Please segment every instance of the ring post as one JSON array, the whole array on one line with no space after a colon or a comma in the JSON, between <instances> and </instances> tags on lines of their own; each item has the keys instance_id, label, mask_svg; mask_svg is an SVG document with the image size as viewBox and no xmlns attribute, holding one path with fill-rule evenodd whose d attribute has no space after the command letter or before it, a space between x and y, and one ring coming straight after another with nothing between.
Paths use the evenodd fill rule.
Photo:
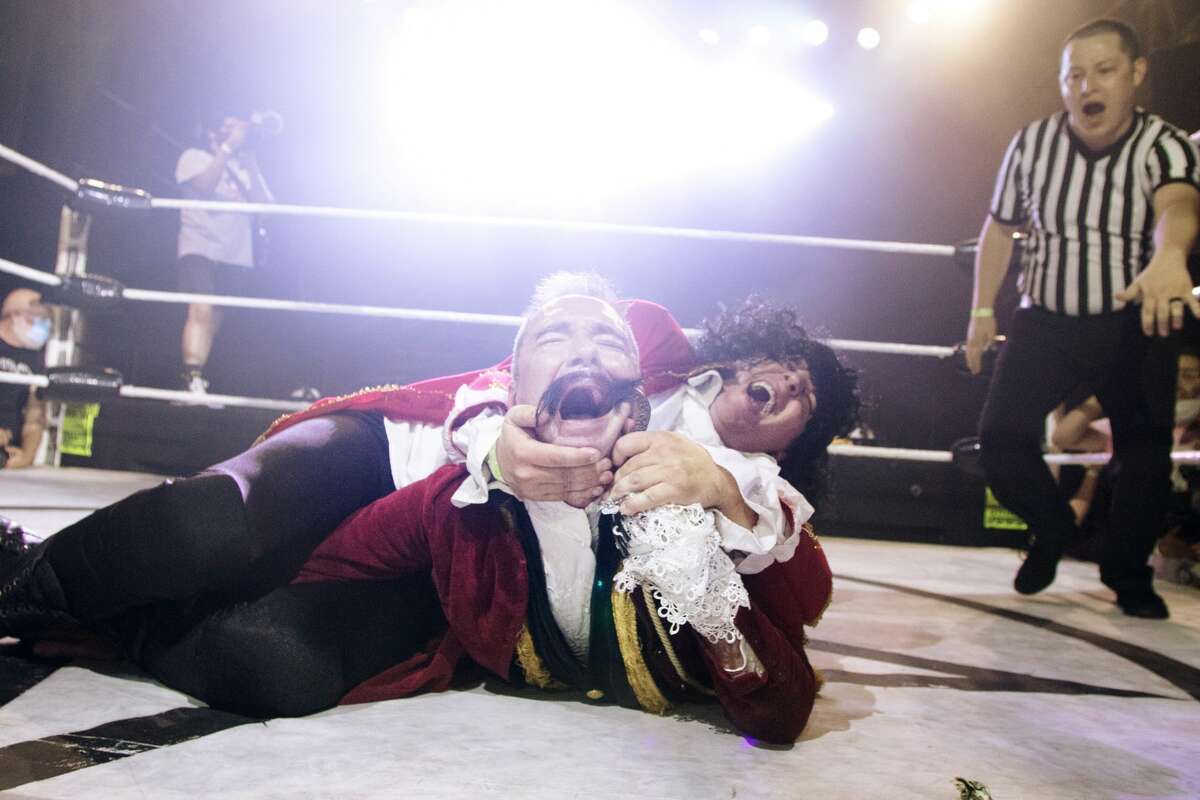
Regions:
<instances>
[{"instance_id":1,"label":"ring post","mask_svg":"<svg viewBox=\"0 0 1200 800\"><path fill-rule=\"evenodd\" d=\"M55 268L55 274L65 279L86 274L88 241L92 216L65 204L61 211ZM77 366L80 360L80 348L84 333L84 321L78 309L55 305L52 311L53 324L51 336L47 343L45 354L46 368ZM54 399L47 399L47 430L49 435L46 463L56 467L61 465L62 429L64 402Z\"/></svg>"}]
</instances>

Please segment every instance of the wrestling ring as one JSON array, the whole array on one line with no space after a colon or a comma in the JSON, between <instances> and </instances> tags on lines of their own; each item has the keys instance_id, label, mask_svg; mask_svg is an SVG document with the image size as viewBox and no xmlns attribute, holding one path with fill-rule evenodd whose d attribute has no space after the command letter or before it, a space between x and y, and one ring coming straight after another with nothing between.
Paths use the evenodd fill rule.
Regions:
<instances>
[{"instance_id":1,"label":"wrestling ring","mask_svg":"<svg viewBox=\"0 0 1200 800\"><path fill-rule=\"evenodd\" d=\"M1066 561L1052 590L1029 599L1012 593L1013 550L828 538L823 543L836 573L836 599L808 646L827 682L804 737L788 752L744 746L711 709L685 709L681 719L552 700L495 686L334 709L311 717L258 722L196 706L195 700L126 671L52 665L35 674L14 671L11 657L1 653L0 710L0 794L27 797L185 797L200 793L236 796L587 797L694 798L948 798L959 796L953 778L978 779L996 798L1200 797L1193 739L1200 711L1200 602L1191 588L1163 586L1173 620L1155 626L1122 616L1096 582L1092 565ZM193 304L292 313L354 316L513 328L517 316L157 291L130 287L88 270L88 234L95 213L194 208L235 213L733 242L773 247L828 248L947 258L970 256L970 247L671 227L309 206L178 200L89 179L76 180L0 144L0 157L56 186L65 194L54 273L0 258L0 271L38 286L56 310L44 375L0 374L0 382L33 385L52 403L45 468L0 474L0 507L16 498L41 497L48 513L29 524L50 531L159 478L60 467L64 406L119 397L144 402L291 412L309 405L296 400L180 391L128 384L114 371L78 365L78 314L142 304ZM970 452L834 444L829 451L842 458L965 466ZM827 338L837 350L946 361L961 358L961 347ZM1102 464L1108 455L1046 455L1051 464ZM1200 452L1175 452L1176 462L1200 463Z\"/></svg>"}]
</instances>

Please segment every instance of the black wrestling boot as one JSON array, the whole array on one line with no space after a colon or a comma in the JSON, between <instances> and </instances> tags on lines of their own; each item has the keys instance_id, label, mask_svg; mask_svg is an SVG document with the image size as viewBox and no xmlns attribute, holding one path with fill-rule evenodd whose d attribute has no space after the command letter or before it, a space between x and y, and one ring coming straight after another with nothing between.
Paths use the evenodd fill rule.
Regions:
<instances>
[{"instance_id":1,"label":"black wrestling boot","mask_svg":"<svg viewBox=\"0 0 1200 800\"><path fill-rule=\"evenodd\" d=\"M31 544L28 540L28 531L20 525L6 517L0 515L0 571L4 565L13 561L30 548Z\"/></svg>"},{"instance_id":2,"label":"black wrestling boot","mask_svg":"<svg viewBox=\"0 0 1200 800\"><path fill-rule=\"evenodd\" d=\"M56 626L75 622L65 610L65 600L59 583L50 566L44 559L45 544L29 547L22 537L19 544L15 535L9 536L6 530L4 559L0 564L0 636L20 637Z\"/></svg>"},{"instance_id":3,"label":"black wrestling boot","mask_svg":"<svg viewBox=\"0 0 1200 800\"><path fill-rule=\"evenodd\" d=\"M1026 557L1014 578L1014 588L1018 593L1026 595L1036 594L1051 585L1055 579L1057 566L1063 554L1065 542L1044 539L1035 535Z\"/></svg>"}]
</instances>

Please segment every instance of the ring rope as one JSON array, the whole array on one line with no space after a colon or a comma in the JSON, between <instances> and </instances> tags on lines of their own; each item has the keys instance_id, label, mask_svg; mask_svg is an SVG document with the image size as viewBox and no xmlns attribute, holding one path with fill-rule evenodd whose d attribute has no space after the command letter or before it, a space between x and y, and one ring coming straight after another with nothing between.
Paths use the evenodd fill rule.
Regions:
<instances>
[{"instance_id":1,"label":"ring rope","mask_svg":"<svg viewBox=\"0 0 1200 800\"><path fill-rule=\"evenodd\" d=\"M154 399L200 406L230 406L288 412L303 410L309 406L309 402L250 397L210 393L195 393L179 390L172 390L132 385L121 385L118 391L119 396L140 399ZM49 386L49 378L45 375L0 372L0 383L27 385L42 388Z\"/></svg>"},{"instance_id":2,"label":"ring rope","mask_svg":"<svg viewBox=\"0 0 1200 800\"><path fill-rule=\"evenodd\" d=\"M465 215L436 212L420 212L377 209L355 209L336 207L213 201L152 197L141 191L137 193L153 209L192 209L217 212L266 215L309 216L331 218L412 222L610 233L750 243L764 243L884 252L888 253L953 257L958 250L955 246L902 242L858 240L828 237L715 230L693 228L481 215ZM45 165L0 144L0 157L50 180L73 193L79 193L80 184Z\"/></svg>"},{"instance_id":3,"label":"ring rope","mask_svg":"<svg viewBox=\"0 0 1200 800\"><path fill-rule=\"evenodd\" d=\"M522 318L516 315L506 315L328 303L192 293L171 292L121 287L121 298L135 301L183 304L193 304L286 311L295 311L472 324L519 326ZM831 347L840 350L948 358L957 354L956 348L943 346L832 339L824 340ZM0 258L0 272L6 272L51 286L61 286L64 281L58 276ZM699 329L685 328L684 333L690 336L700 335Z\"/></svg>"},{"instance_id":4,"label":"ring rope","mask_svg":"<svg viewBox=\"0 0 1200 800\"><path fill-rule=\"evenodd\" d=\"M0 271L9 273L43 285L52 286L61 286L62 282L61 278L57 275L0 258Z\"/></svg>"},{"instance_id":5,"label":"ring rope","mask_svg":"<svg viewBox=\"0 0 1200 800\"><path fill-rule=\"evenodd\" d=\"M78 182L27 156L0 143L0 157L34 174L47 179L72 193L78 192L79 186Z\"/></svg>"},{"instance_id":6,"label":"ring rope","mask_svg":"<svg viewBox=\"0 0 1200 800\"><path fill-rule=\"evenodd\" d=\"M842 456L947 463L953 463L953 454L949 451L926 450L838 444L831 444L828 448L828 453ZM1047 464L1062 465L1104 465L1112 458L1110 453L1048 453L1043 456ZM1174 462L1190 464L1200 464L1200 451L1173 451L1170 456Z\"/></svg>"},{"instance_id":7,"label":"ring rope","mask_svg":"<svg viewBox=\"0 0 1200 800\"><path fill-rule=\"evenodd\" d=\"M788 234L779 234L678 227L482 215L465 215L437 212L422 212L239 202L210 201L169 198L151 198L149 207L157 209L194 209L214 212L396 221L586 232L612 233L747 243L762 243L948 257L956 255L955 246L904 242L860 240Z\"/></svg>"}]
</instances>

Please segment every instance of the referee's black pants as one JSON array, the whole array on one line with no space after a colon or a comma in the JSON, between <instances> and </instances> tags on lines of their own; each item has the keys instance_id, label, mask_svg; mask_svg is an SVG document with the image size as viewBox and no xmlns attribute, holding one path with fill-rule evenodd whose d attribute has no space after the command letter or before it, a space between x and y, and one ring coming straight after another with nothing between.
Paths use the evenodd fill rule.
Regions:
<instances>
[{"instance_id":1,"label":"referee's black pants","mask_svg":"<svg viewBox=\"0 0 1200 800\"><path fill-rule=\"evenodd\" d=\"M1163 534L1169 497L1177 351L1175 338L1147 337L1141 331L1139 309L1133 305L1119 312L1076 318L1033 307L1018 310L998 362L983 411L980 432L982 464L997 500L1027 521L1033 534L1050 545L1066 544L1076 529L1073 514L1041 455L1046 415L1080 384L1092 388L1110 419L1113 437L1113 486L1110 522L1100 557L1101 580L1119 594L1144 592L1151 586L1152 569L1146 564L1156 541Z\"/></svg>"}]
</instances>

